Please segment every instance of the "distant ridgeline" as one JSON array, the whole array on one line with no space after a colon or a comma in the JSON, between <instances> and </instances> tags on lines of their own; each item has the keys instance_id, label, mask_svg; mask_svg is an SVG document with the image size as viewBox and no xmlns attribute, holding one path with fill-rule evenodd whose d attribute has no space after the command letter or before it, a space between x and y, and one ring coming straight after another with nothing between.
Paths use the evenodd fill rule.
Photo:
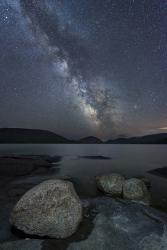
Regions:
<instances>
[{"instance_id":1,"label":"distant ridgeline","mask_svg":"<svg viewBox=\"0 0 167 250\"><path fill-rule=\"evenodd\" d=\"M1 128L0 131L0 143L58 143L56 144L63 143L68 144L72 143L81 144L104 144L102 143L109 144L167 144L167 133L156 134L143 136L140 137L122 138L115 139L104 142L97 138L92 136L83 138L77 141L73 140L69 140L66 138L49 131L45 130L33 129L11 128Z\"/></svg>"},{"instance_id":2,"label":"distant ridgeline","mask_svg":"<svg viewBox=\"0 0 167 250\"><path fill-rule=\"evenodd\" d=\"M136 137L124 138L120 138L112 140L109 140L105 143L112 144L167 144L167 133L160 133L160 134L144 135L146 136Z\"/></svg>"},{"instance_id":3,"label":"distant ridgeline","mask_svg":"<svg viewBox=\"0 0 167 250\"><path fill-rule=\"evenodd\" d=\"M49 131L44 130L32 129L13 128L2 128L4 129L0 129L0 143L66 143L70 142L70 141L63 137Z\"/></svg>"}]
</instances>

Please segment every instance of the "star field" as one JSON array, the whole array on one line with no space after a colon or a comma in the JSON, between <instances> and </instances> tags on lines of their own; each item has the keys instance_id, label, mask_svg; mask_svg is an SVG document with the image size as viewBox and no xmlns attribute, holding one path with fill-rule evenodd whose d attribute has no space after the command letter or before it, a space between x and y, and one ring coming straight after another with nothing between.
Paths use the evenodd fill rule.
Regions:
<instances>
[{"instance_id":1,"label":"star field","mask_svg":"<svg viewBox=\"0 0 167 250\"><path fill-rule=\"evenodd\" d=\"M1 102L0 109L0 127L18 127L47 129L70 138L77 138L92 135L105 139L120 136L132 136L167 131L167 28L167 5L166 1L150 0L84 0L1 0L0 5L0 97Z\"/></svg>"}]
</instances>

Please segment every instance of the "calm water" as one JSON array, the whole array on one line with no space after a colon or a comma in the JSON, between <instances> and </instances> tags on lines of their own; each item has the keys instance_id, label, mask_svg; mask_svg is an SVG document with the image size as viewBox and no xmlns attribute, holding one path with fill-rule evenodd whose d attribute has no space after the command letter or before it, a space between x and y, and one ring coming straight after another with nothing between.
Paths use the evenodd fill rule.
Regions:
<instances>
[{"instance_id":1,"label":"calm water","mask_svg":"<svg viewBox=\"0 0 167 250\"><path fill-rule=\"evenodd\" d=\"M149 178L152 183L151 191L153 195L153 200L154 200L166 203L167 195L167 178L160 177L147 173L149 170L162 167L167 166L167 145L71 145L37 144L30 145L20 144L12 144L6 145L0 145L0 153L36 154L40 154L59 155L63 157L61 163L59 171L58 171L60 175L69 175L74 179L78 193L85 195L95 195L96 191L94 177L101 174L114 172L123 174L127 177L133 177L143 175ZM112 160L93 160L78 158L78 156L87 156L98 155L112 157ZM56 170L54 175L57 175Z\"/></svg>"}]
</instances>

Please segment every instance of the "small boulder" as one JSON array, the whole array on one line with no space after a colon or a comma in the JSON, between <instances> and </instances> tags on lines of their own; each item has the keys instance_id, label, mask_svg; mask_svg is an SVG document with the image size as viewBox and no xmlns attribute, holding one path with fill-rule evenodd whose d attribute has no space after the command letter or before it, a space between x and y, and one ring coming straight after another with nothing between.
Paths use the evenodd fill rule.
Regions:
<instances>
[{"instance_id":1,"label":"small boulder","mask_svg":"<svg viewBox=\"0 0 167 250\"><path fill-rule=\"evenodd\" d=\"M40 236L41 237L47 236L53 238L65 238L70 236L76 231L78 226L82 219L82 207L81 202L75 191L72 182L66 181L55 179L57 180L51 180L45 181L25 193L15 206L13 210L10 218L10 222L13 226L27 234Z\"/></svg>"},{"instance_id":2,"label":"small boulder","mask_svg":"<svg viewBox=\"0 0 167 250\"><path fill-rule=\"evenodd\" d=\"M150 179L146 178L148 177L142 176L138 175L140 176L136 176L135 178L142 180L145 184L148 190L149 189L151 188L151 183Z\"/></svg>"},{"instance_id":3,"label":"small boulder","mask_svg":"<svg viewBox=\"0 0 167 250\"><path fill-rule=\"evenodd\" d=\"M123 189L123 186L125 179L124 177L118 174L111 174L109 175L97 176L96 179L97 186L100 190L113 196L114 197L121 197Z\"/></svg>"},{"instance_id":4,"label":"small boulder","mask_svg":"<svg viewBox=\"0 0 167 250\"><path fill-rule=\"evenodd\" d=\"M140 201L144 203L149 204L150 202L150 194L145 184L142 180L136 178L132 178L125 181L123 187L123 198L131 200Z\"/></svg>"}]
</instances>

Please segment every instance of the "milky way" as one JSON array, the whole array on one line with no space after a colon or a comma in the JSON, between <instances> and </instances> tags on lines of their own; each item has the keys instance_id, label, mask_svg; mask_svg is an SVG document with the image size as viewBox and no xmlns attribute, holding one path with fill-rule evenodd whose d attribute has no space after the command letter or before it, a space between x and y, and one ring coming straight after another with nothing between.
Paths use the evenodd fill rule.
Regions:
<instances>
[{"instance_id":1,"label":"milky way","mask_svg":"<svg viewBox=\"0 0 167 250\"><path fill-rule=\"evenodd\" d=\"M128 136L167 131L167 73L166 69L167 63L167 5L165 1L149 0L136 1L132 0L70 0L1 0L0 7L0 96L1 101L0 110L0 127L18 127L47 129L71 138L79 138L83 136L93 135L105 139L120 136Z\"/></svg>"}]
</instances>

